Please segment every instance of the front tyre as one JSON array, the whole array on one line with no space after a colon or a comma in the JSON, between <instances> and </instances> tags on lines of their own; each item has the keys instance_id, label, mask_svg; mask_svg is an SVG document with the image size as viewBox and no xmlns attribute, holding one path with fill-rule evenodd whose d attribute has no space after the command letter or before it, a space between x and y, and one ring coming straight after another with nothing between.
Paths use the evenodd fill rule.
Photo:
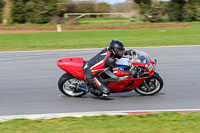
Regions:
<instances>
[{"instance_id":1,"label":"front tyre","mask_svg":"<svg viewBox=\"0 0 200 133\"><path fill-rule=\"evenodd\" d=\"M78 79L67 73L66 73L64 74L60 77L60 78L58 82L58 87L59 89L64 95L72 97L80 97L86 94L86 92L81 91L77 90L77 87L82 80Z\"/></svg>"},{"instance_id":2,"label":"front tyre","mask_svg":"<svg viewBox=\"0 0 200 133\"><path fill-rule=\"evenodd\" d=\"M161 77L156 73L155 74L142 83L139 87L135 89L136 92L142 95L148 96L151 95L158 93L163 87L163 81Z\"/></svg>"}]
</instances>

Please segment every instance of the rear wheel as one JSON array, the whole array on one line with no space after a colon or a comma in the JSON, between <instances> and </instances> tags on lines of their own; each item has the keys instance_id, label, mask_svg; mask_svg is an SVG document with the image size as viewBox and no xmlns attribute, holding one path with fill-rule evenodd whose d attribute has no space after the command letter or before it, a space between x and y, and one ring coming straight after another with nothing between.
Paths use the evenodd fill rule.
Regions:
<instances>
[{"instance_id":1,"label":"rear wheel","mask_svg":"<svg viewBox=\"0 0 200 133\"><path fill-rule=\"evenodd\" d=\"M142 85L141 85L137 88L135 90L136 92L142 95L146 95L146 96L155 94L157 93L162 89L163 85L163 81L161 77L157 74L154 74L154 75L142 83Z\"/></svg>"},{"instance_id":2,"label":"rear wheel","mask_svg":"<svg viewBox=\"0 0 200 133\"><path fill-rule=\"evenodd\" d=\"M77 89L78 86L80 82L84 82L82 80L78 79L67 73L66 73L64 74L60 77L60 78L58 82L58 85L59 89L64 95L72 97L80 97L86 94L86 92L81 91Z\"/></svg>"}]
</instances>

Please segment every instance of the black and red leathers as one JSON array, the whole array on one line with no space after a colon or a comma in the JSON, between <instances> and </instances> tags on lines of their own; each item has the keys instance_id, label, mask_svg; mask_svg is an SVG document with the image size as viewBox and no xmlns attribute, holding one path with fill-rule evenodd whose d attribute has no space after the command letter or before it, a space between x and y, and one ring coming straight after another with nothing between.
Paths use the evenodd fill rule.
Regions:
<instances>
[{"instance_id":1,"label":"black and red leathers","mask_svg":"<svg viewBox=\"0 0 200 133\"><path fill-rule=\"evenodd\" d=\"M99 53L84 64L83 69L84 75L86 76L86 80L92 85L94 89L90 92L98 96L102 96L104 94L109 95L110 91L110 90L106 84L100 79L99 75L109 68L112 69L114 74L119 77L125 76L129 76L131 74L129 73L120 71L117 66L116 62L117 60L115 56L107 49L109 48L105 48Z\"/></svg>"}]
</instances>

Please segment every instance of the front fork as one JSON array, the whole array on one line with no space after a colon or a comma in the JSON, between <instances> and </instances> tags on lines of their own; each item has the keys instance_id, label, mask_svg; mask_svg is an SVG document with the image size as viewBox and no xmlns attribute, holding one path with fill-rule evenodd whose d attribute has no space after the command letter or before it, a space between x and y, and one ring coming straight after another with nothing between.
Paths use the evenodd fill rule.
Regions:
<instances>
[{"instance_id":1,"label":"front fork","mask_svg":"<svg viewBox=\"0 0 200 133\"><path fill-rule=\"evenodd\" d=\"M152 84L150 84L150 83L147 78L142 84L146 89L148 91L149 91L155 87L155 82ZM154 73L154 75L158 76L159 74L158 73ZM147 83L147 81L148 81L148 82Z\"/></svg>"}]
</instances>

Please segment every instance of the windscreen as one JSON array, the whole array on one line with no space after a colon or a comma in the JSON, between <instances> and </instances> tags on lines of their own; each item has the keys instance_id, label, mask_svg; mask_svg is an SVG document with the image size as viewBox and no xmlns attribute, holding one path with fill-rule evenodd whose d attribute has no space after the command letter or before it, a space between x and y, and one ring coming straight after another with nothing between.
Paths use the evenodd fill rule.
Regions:
<instances>
[{"instance_id":1,"label":"windscreen","mask_svg":"<svg viewBox=\"0 0 200 133\"><path fill-rule=\"evenodd\" d=\"M144 63L145 64L150 62L150 57L145 53L141 51L137 51L136 49L136 55L135 56L132 60L132 62L139 63Z\"/></svg>"}]
</instances>

